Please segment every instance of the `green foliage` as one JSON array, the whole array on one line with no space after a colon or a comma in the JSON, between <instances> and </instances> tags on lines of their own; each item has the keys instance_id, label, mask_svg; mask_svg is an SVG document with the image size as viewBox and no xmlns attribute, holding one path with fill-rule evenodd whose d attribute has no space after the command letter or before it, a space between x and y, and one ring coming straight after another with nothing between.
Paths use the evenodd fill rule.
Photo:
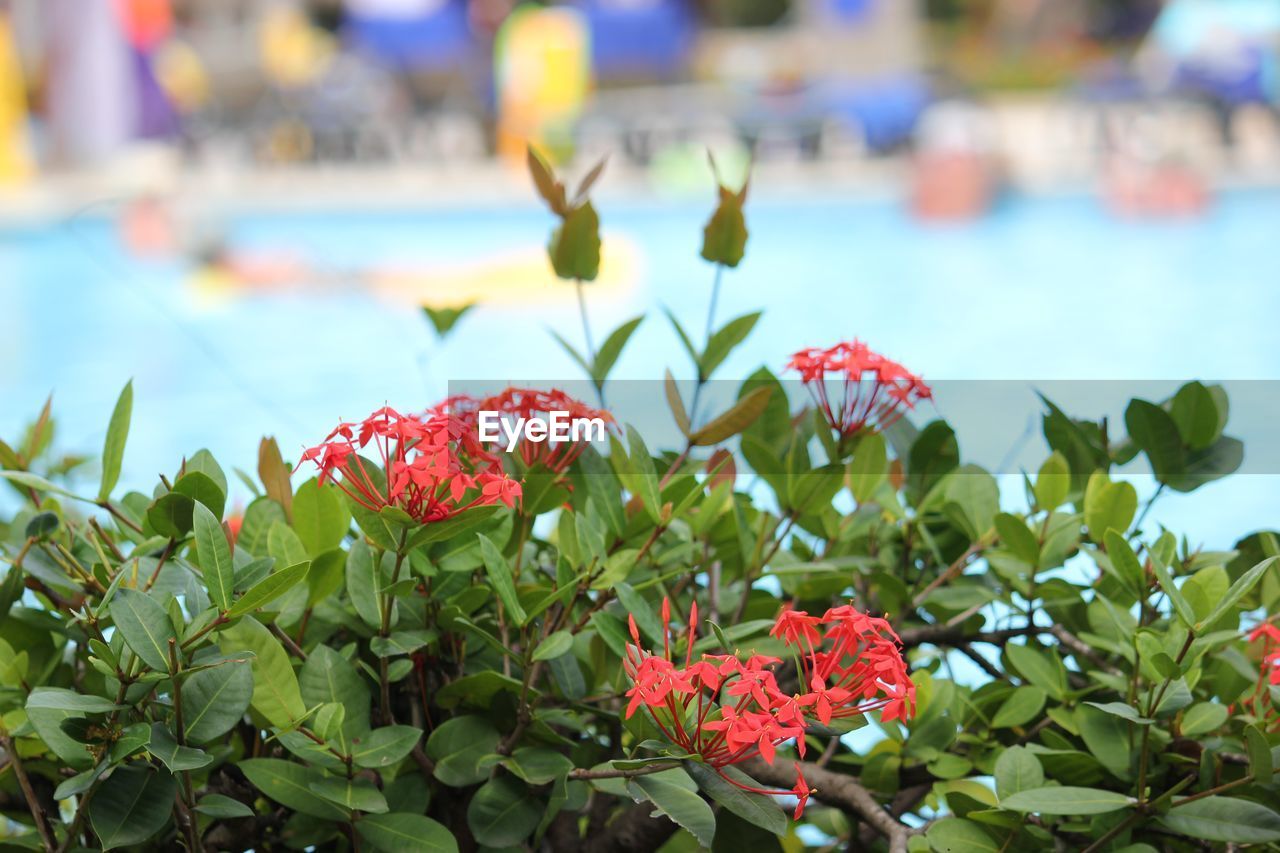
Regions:
<instances>
[{"instance_id":1,"label":"green foliage","mask_svg":"<svg viewBox=\"0 0 1280 853\"><path fill-rule=\"evenodd\" d=\"M795 849L816 831L851 849L966 851L1199 849L1201 845L1280 843L1277 796L1278 691L1263 682L1249 629L1280 606L1276 536L1264 530L1214 552L1145 523L1163 488L1189 492L1239 466L1239 442L1226 436L1229 407L1223 389L1190 382L1165 402L1131 401L1123 439L1044 400L1045 458L1015 495L967 459L945 420L837 437L766 369L750 375L724 410L701 417L698 394L759 323L754 311L708 329L701 347L670 317L695 373L690 396L668 372L664 392L683 439L678 447L652 447L637 429L620 424L606 453L590 447L564 473L530 475L516 506L479 507L424 525L392 506L377 513L314 479L296 485L275 441L264 438L238 534L225 509L237 504L221 464L200 450L143 491L121 491L133 393L127 384L107 427L97 488L52 452L53 413L46 406L20 441L0 443L0 466L13 510L0 518L0 804L16 845L28 848L469 850L474 849ZM850 602L891 621L911 668L919 705L909 720L833 719L780 748L778 759L715 767L673 745L644 710L627 715L629 622L652 649L668 643L664 598L676 627L694 623L698 639L676 638L672 655L787 653L770 629L784 604L813 613ZM598 266L598 222L586 197L599 166L573 197L532 152L533 180L561 224L550 251L558 273L587 281ZM739 263L746 237L741 193L722 191L703 254L722 267ZM599 391L643 318L622 323L580 366ZM1112 470L1142 455L1162 487L1146 498ZM797 833L789 791L798 764L814 792ZM798 696L809 690L784 658L776 677ZM870 722L864 749L838 736ZM372 484L388 475L369 460ZM984 675L962 673L966 658Z\"/></svg>"}]
</instances>

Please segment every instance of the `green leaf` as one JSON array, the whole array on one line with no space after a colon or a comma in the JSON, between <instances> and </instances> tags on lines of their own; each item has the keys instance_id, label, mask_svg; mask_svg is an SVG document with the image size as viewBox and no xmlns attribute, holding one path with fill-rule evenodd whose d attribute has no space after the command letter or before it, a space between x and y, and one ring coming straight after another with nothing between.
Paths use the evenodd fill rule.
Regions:
<instances>
[{"instance_id":1,"label":"green leaf","mask_svg":"<svg viewBox=\"0 0 1280 853\"><path fill-rule=\"evenodd\" d=\"M994 772L998 797L1004 798L1025 790L1032 790L1043 786L1045 779L1043 768L1039 760L1031 750L1023 746L1013 746L1004 750L996 761Z\"/></svg>"},{"instance_id":2,"label":"green leaf","mask_svg":"<svg viewBox=\"0 0 1280 853\"><path fill-rule=\"evenodd\" d=\"M1165 593L1178 617L1189 627L1196 626L1194 610L1177 587L1171 574L1165 562L1152 554L1151 565L1161 588Z\"/></svg>"},{"instance_id":3,"label":"green leaf","mask_svg":"<svg viewBox=\"0 0 1280 853\"><path fill-rule=\"evenodd\" d=\"M344 778L328 777L311 782L309 786L311 791L324 799L337 804L349 810L373 813L387 813L389 809L385 798L381 791L370 780L359 778Z\"/></svg>"},{"instance_id":4,"label":"green leaf","mask_svg":"<svg viewBox=\"0 0 1280 853\"><path fill-rule=\"evenodd\" d=\"M311 790L311 784L327 778L321 770L285 760L270 758L243 759L236 765L256 788L268 797L286 807L309 816L326 820L343 821L348 820L348 813L337 805L319 796Z\"/></svg>"},{"instance_id":5,"label":"green leaf","mask_svg":"<svg viewBox=\"0 0 1280 853\"><path fill-rule=\"evenodd\" d=\"M1000 539L1008 550L1024 562L1034 567L1038 565L1040 546L1036 536L1022 519L1007 513L998 513L993 520Z\"/></svg>"},{"instance_id":6,"label":"green leaf","mask_svg":"<svg viewBox=\"0 0 1280 853\"><path fill-rule=\"evenodd\" d=\"M436 821L422 815L409 813L369 814L356 823L356 829L363 839L382 853L457 853L458 847L453 835L446 827Z\"/></svg>"},{"instance_id":7,"label":"green leaf","mask_svg":"<svg viewBox=\"0 0 1280 853\"><path fill-rule=\"evenodd\" d=\"M1025 685L1016 688L996 713L991 722L992 728L1005 728L1025 725L1041 713L1046 700L1046 691L1037 686Z\"/></svg>"},{"instance_id":8,"label":"green leaf","mask_svg":"<svg viewBox=\"0 0 1280 853\"><path fill-rule=\"evenodd\" d=\"M1001 800L999 805L1003 808L1026 813L1031 812L1050 815L1087 815L1108 813L1132 806L1135 801L1126 795L1106 790L1082 787L1062 786L1052 786L1021 791Z\"/></svg>"},{"instance_id":9,"label":"green leaf","mask_svg":"<svg viewBox=\"0 0 1280 853\"><path fill-rule=\"evenodd\" d=\"M1062 505L1066 500L1070 492L1071 483L1070 470L1067 460L1061 453L1055 450L1042 465L1037 475L1033 491L1039 509L1051 511Z\"/></svg>"},{"instance_id":10,"label":"green leaf","mask_svg":"<svg viewBox=\"0 0 1280 853\"><path fill-rule=\"evenodd\" d=\"M1190 382L1180 388L1171 401L1169 412L1184 443L1194 451L1209 447L1221 435L1221 426L1226 420L1221 417L1212 393L1201 382Z\"/></svg>"},{"instance_id":11,"label":"green leaf","mask_svg":"<svg viewBox=\"0 0 1280 853\"><path fill-rule=\"evenodd\" d=\"M224 734L242 719L250 704L254 689L251 664L247 662L231 662L201 670L185 678L181 687L187 740L192 743L206 743Z\"/></svg>"},{"instance_id":12,"label":"green leaf","mask_svg":"<svg viewBox=\"0 0 1280 853\"><path fill-rule=\"evenodd\" d=\"M1111 528L1120 533L1127 531L1135 516L1137 505L1137 494L1132 484L1125 482L1112 482L1103 471L1095 471L1090 477L1085 491L1084 506L1085 523L1091 539L1096 542L1103 542L1106 531Z\"/></svg>"},{"instance_id":13,"label":"green leaf","mask_svg":"<svg viewBox=\"0 0 1280 853\"><path fill-rule=\"evenodd\" d=\"M150 741L147 748L149 752L161 761L173 773L201 768L213 762L213 756L200 749L180 745L166 726L161 722L152 723Z\"/></svg>"},{"instance_id":14,"label":"green leaf","mask_svg":"<svg viewBox=\"0 0 1280 853\"><path fill-rule=\"evenodd\" d=\"M753 312L731 320L710 336L705 349L698 363L699 374L702 379L710 378L731 352L746 339L760 318L762 312Z\"/></svg>"},{"instance_id":15,"label":"green leaf","mask_svg":"<svg viewBox=\"0 0 1280 853\"><path fill-rule=\"evenodd\" d=\"M561 630L553 633L540 642L534 651L532 657L533 661L551 660L569 652L573 644L573 636L568 630Z\"/></svg>"},{"instance_id":16,"label":"green leaf","mask_svg":"<svg viewBox=\"0 0 1280 853\"><path fill-rule=\"evenodd\" d=\"M595 361L591 370L591 376L598 387L604 383L629 339L644 318L643 314L622 324L607 337L597 352Z\"/></svg>"},{"instance_id":17,"label":"green leaf","mask_svg":"<svg viewBox=\"0 0 1280 853\"><path fill-rule=\"evenodd\" d=\"M378 628L381 623L381 609L378 595L386 579L380 565L375 561L374 553L363 540L357 540L352 546L347 559L345 569L347 592L357 613L367 626Z\"/></svg>"},{"instance_id":18,"label":"green leaf","mask_svg":"<svg viewBox=\"0 0 1280 853\"><path fill-rule=\"evenodd\" d=\"M229 544L219 519L204 505L197 503L193 509L193 517L197 557L210 598L220 611L227 611L232 606L235 574Z\"/></svg>"},{"instance_id":19,"label":"green leaf","mask_svg":"<svg viewBox=\"0 0 1280 853\"><path fill-rule=\"evenodd\" d=\"M372 730L353 744L351 755L355 763L361 767L376 768L388 767L395 764L408 755L423 736L422 730L408 725L391 725Z\"/></svg>"},{"instance_id":20,"label":"green leaf","mask_svg":"<svg viewBox=\"0 0 1280 853\"><path fill-rule=\"evenodd\" d=\"M250 705L274 726L281 728L289 728L304 717L306 712L300 693L297 679L284 648L269 630L250 616L243 616L236 625L220 630L220 643L223 651L228 654L247 649L255 654L251 664L254 686Z\"/></svg>"},{"instance_id":21,"label":"green leaf","mask_svg":"<svg viewBox=\"0 0 1280 853\"><path fill-rule=\"evenodd\" d=\"M848 478L852 493L860 504L871 500L877 489L888 479L889 467L886 440L880 432L873 432L862 437L858 442L848 466Z\"/></svg>"},{"instance_id":22,"label":"green leaf","mask_svg":"<svg viewBox=\"0 0 1280 853\"><path fill-rule=\"evenodd\" d=\"M1212 796L1182 804L1176 800L1171 810L1157 819L1165 827L1190 838L1204 841L1230 843L1266 843L1280 841L1280 814L1260 804L1251 801L1221 796Z\"/></svg>"},{"instance_id":23,"label":"green leaf","mask_svg":"<svg viewBox=\"0 0 1280 853\"><path fill-rule=\"evenodd\" d=\"M309 655L298 676L299 687L304 706L312 708L325 703L336 703L345 707L344 735L354 737L362 735L369 730L371 697L370 688L355 666L330 646L318 645ZM340 739L343 750L347 749L346 739Z\"/></svg>"},{"instance_id":24,"label":"green leaf","mask_svg":"<svg viewBox=\"0 0 1280 853\"><path fill-rule=\"evenodd\" d=\"M744 256L748 232L739 195L721 185L718 189L718 205L704 228L701 256L708 261L730 267L736 267Z\"/></svg>"},{"instance_id":25,"label":"green leaf","mask_svg":"<svg viewBox=\"0 0 1280 853\"><path fill-rule=\"evenodd\" d=\"M348 531L351 523L351 513L339 490L333 486L321 486L314 478L301 485L293 496L292 515L293 528L311 558L341 545Z\"/></svg>"},{"instance_id":26,"label":"green leaf","mask_svg":"<svg viewBox=\"0 0 1280 853\"><path fill-rule=\"evenodd\" d=\"M1107 528L1103 540L1112 567L1123 581L1130 592L1141 597L1146 589L1146 574L1141 563L1125 538L1113 528Z\"/></svg>"},{"instance_id":27,"label":"green leaf","mask_svg":"<svg viewBox=\"0 0 1280 853\"><path fill-rule=\"evenodd\" d=\"M699 788L725 809L745 820L777 836L785 835L788 827L787 817L778 804L768 797L748 792L722 778L715 770L700 762L686 761L683 766L686 771L697 783ZM724 767L720 772L733 775L743 784L760 787L734 767Z\"/></svg>"},{"instance_id":28,"label":"green leaf","mask_svg":"<svg viewBox=\"0 0 1280 853\"><path fill-rule=\"evenodd\" d=\"M170 773L151 768L144 764L133 764L116 768L109 779L100 786L88 806L89 819L103 850L138 845L148 840L165 826L173 809L177 787L176 780Z\"/></svg>"},{"instance_id":29,"label":"green leaf","mask_svg":"<svg viewBox=\"0 0 1280 853\"><path fill-rule=\"evenodd\" d=\"M530 785L542 785L563 777L574 768L574 764L568 756L547 747L526 746L517 749L502 762L505 767Z\"/></svg>"},{"instance_id":30,"label":"green leaf","mask_svg":"<svg viewBox=\"0 0 1280 853\"><path fill-rule=\"evenodd\" d=\"M1192 736L1201 735L1218 729L1225 723L1229 715L1228 707L1211 702L1199 702L1187 708L1183 714L1180 728L1183 736Z\"/></svg>"},{"instance_id":31,"label":"green leaf","mask_svg":"<svg viewBox=\"0 0 1280 853\"><path fill-rule=\"evenodd\" d=\"M491 779L477 790L467 808L467 822L476 841L488 847L505 848L516 846L526 839L536 828L543 814L543 806L531 793L525 783L512 776L502 775Z\"/></svg>"},{"instance_id":32,"label":"green leaf","mask_svg":"<svg viewBox=\"0 0 1280 853\"><path fill-rule=\"evenodd\" d=\"M479 767L480 759L494 752L500 740L499 732L486 720L480 716L465 715L447 720L431 732L425 747L426 754L435 761L434 775L443 784L453 787L465 787L489 778L489 769Z\"/></svg>"},{"instance_id":33,"label":"green leaf","mask_svg":"<svg viewBox=\"0 0 1280 853\"><path fill-rule=\"evenodd\" d=\"M1264 785L1270 784L1274 771L1271 749L1266 736L1257 724L1245 727L1245 743L1249 760L1249 771L1257 782Z\"/></svg>"},{"instance_id":34,"label":"green leaf","mask_svg":"<svg viewBox=\"0 0 1280 853\"><path fill-rule=\"evenodd\" d=\"M0 477L37 492L54 494L84 502L93 502L88 499L74 494L54 484L41 476L24 471L4 470L0 472Z\"/></svg>"},{"instance_id":35,"label":"green leaf","mask_svg":"<svg viewBox=\"0 0 1280 853\"><path fill-rule=\"evenodd\" d=\"M932 850L938 853L998 853L1001 847L982 826L975 822L956 817L947 817L930 824L926 832L926 837Z\"/></svg>"},{"instance_id":36,"label":"green leaf","mask_svg":"<svg viewBox=\"0 0 1280 853\"><path fill-rule=\"evenodd\" d=\"M1121 779L1130 779L1133 749L1130 723L1119 717L1086 705L1075 708L1074 720L1080 734L1092 755L1113 775Z\"/></svg>"},{"instance_id":37,"label":"green leaf","mask_svg":"<svg viewBox=\"0 0 1280 853\"><path fill-rule=\"evenodd\" d=\"M1148 725L1156 721L1140 715L1137 710L1122 702L1099 703L1090 701L1085 704L1112 715L1140 725Z\"/></svg>"},{"instance_id":38,"label":"green leaf","mask_svg":"<svg viewBox=\"0 0 1280 853\"><path fill-rule=\"evenodd\" d=\"M729 409L693 433L689 440L696 446L711 446L722 442L744 431L763 414L768 405L773 389L762 385L752 390L742 397Z\"/></svg>"},{"instance_id":39,"label":"green leaf","mask_svg":"<svg viewBox=\"0 0 1280 853\"><path fill-rule=\"evenodd\" d=\"M173 624L166 610L148 594L129 588L120 588L108 606L111 618L129 646L141 660L154 670L167 673L170 669L169 650L169 641L175 639Z\"/></svg>"},{"instance_id":40,"label":"green leaf","mask_svg":"<svg viewBox=\"0 0 1280 853\"><path fill-rule=\"evenodd\" d=\"M482 534L478 534L481 553L488 578L513 623L522 627L527 618L517 596L509 563L490 539Z\"/></svg>"},{"instance_id":41,"label":"green leaf","mask_svg":"<svg viewBox=\"0 0 1280 853\"><path fill-rule=\"evenodd\" d=\"M692 834L703 847L710 847L715 833L715 817L709 805L694 792L666 778L671 771L635 777L628 787L636 798L636 789L655 806L658 811Z\"/></svg>"},{"instance_id":42,"label":"green leaf","mask_svg":"<svg viewBox=\"0 0 1280 853\"><path fill-rule=\"evenodd\" d=\"M457 306L450 306L434 307L426 305L421 306L424 314L428 319L439 338L443 339L448 335L459 321L478 304L472 302Z\"/></svg>"},{"instance_id":43,"label":"green leaf","mask_svg":"<svg viewBox=\"0 0 1280 853\"><path fill-rule=\"evenodd\" d=\"M207 794L200 799L195 808L196 812L218 819L232 819L246 817L251 817L255 814L250 807L240 801L221 794Z\"/></svg>"},{"instance_id":44,"label":"green leaf","mask_svg":"<svg viewBox=\"0 0 1280 853\"><path fill-rule=\"evenodd\" d=\"M559 278L567 280L593 281L599 272L601 242L599 234L599 216L589 201L568 212L562 219L561 225L554 230L548 248L548 254L554 271Z\"/></svg>"},{"instance_id":45,"label":"green leaf","mask_svg":"<svg viewBox=\"0 0 1280 853\"><path fill-rule=\"evenodd\" d=\"M133 395L132 390L132 381L128 381L121 391L111 417L106 435L102 456L102 474L98 497L101 502L107 500L118 482L121 471L123 456L130 425Z\"/></svg>"},{"instance_id":46,"label":"green leaf","mask_svg":"<svg viewBox=\"0 0 1280 853\"><path fill-rule=\"evenodd\" d=\"M1125 424L1131 440L1146 453L1158 482L1167 483L1183 473L1186 465L1186 452L1176 424L1171 415L1158 405L1139 399L1133 399L1125 411Z\"/></svg>"},{"instance_id":47,"label":"green leaf","mask_svg":"<svg viewBox=\"0 0 1280 853\"><path fill-rule=\"evenodd\" d=\"M79 713L107 713L124 707L102 697L82 694L64 688L36 687L28 697L25 707L29 711L36 709L46 709L68 711Z\"/></svg>"},{"instance_id":48,"label":"green leaf","mask_svg":"<svg viewBox=\"0 0 1280 853\"><path fill-rule=\"evenodd\" d=\"M170 492L160 497L146 509L146 519L151 528L161 535L176 540L182 539L192 530L195 501L188 496L175 492Z\"/></svg>"},{"instance_id":49,"label":"green leaf","mask_svg":"<svg viewBox=\"0 0 1280 853\"><path fill-rule=\"evenodd\" d=\"M286 568L267 576L248 589L227 612L228 619L250 612L272 601L291 589L306 577L310 569L310 560Z\"/></svg>"},{"instance_id":50,"label":"green leaf","mask_svg":"<svg viewBox=\"0 0 1280 853\"><path fill-rule=\"evenodd\" d=\"M1060 700L1065 697L1065 675L1061 663L1052 652L1046 652L1024 645L1011 644L1005 647L1005 654L1018 672L1029 682L1045 691L1048 695Z\"/></svg>"},{"instance_id":51,"label":"green leaf","mask_svg":"<svg viewBox=\"0 0 1280 853\"><path fill-rule=\"evenodd\" d=\"M1280 557L1271 556L1265 559L1246 572L1233 584L1207 617L1194 625L1197 632L1202 631L1207 627L1215 624L1234 607L1244 596L1248 594L1261 579L1266 572Z\"/></svg>"},{"instance_id":52,"label":"green leaf","mask_svg":"<svg viewBox=\"0 0 1280 853\"><path fill-rule=\"evenodd\" d=\"M194 501L205 505L217 518L221 518L225 508L226 494L215 480L206 473L199 471L192 471L185 474L176 481L173 488L173 493L185 495Z\"/></svg>"}]
</instances>

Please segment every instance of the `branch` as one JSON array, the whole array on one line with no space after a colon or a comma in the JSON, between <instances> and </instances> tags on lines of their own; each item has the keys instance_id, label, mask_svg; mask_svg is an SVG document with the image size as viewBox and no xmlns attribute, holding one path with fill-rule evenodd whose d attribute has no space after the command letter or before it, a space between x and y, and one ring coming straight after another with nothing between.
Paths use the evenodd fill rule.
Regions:
<instances>
[{"instance_id":1,"label":"branch","mask_svg":"<svg viewBox=\"0 0 1280 853\"><path fill-rule=\"evenodd\" d=\"M36 796L14 744L8 734L0 735L0 745L4 748L19 784L23 797L35 823L35 827L46 850L53 852L57 847L48 816Z\"/></svg>"},{"instance_id":2,"label":"branch","mask_svg":"<svg viewBox=\"0 0 1280 853\"><path fill-rule=\"evenodd\" d=\"M647 802L632 806L608 824L602 832L584 840L580 848L587 853L649 853L661 847L679 827L666 817L653 817L653 805Z\"/></svg>"},{"instance_id":3,"label":"branch","mask_svg":"<svg viewBox=\"0 0 1280 853\"><path fill-rule=\"evenodd\" d=\"M979 642L1002 645L1010 638L1041 632L1048 629L1022 627L978 632L966 631L962 625L949 625L940 623L902 630L899 634L903 645L908 648L927 643L940 645L947 644Z\"/></svg>"},{"instance_id":4,"label":"branch","mask_svg":"<svg viewBox=\"0 0 1280 853\"><path fill-rule=\"evenodd\" d=\"M897 821L856 778L827 770L812 762L799 762L799 768L808 783L815 790L812 798L857 816L888 840L891 853L906 853L908 840L913 833L912 829ZM738 765L744 772L763 783L786 789L794 783L795 770L791 763L785 761L769 764L757 757Z\"/></svg>"}]
</instances>

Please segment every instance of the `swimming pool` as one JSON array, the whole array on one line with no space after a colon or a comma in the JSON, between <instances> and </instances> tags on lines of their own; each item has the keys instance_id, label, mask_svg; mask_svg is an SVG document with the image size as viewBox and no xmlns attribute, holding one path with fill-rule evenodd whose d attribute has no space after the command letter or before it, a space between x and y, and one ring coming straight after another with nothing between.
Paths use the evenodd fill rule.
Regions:
<instances>
[{"instance_id":1,"label":"swimming pool","mask_svg":"<svg viewBox=\"0 0 1280 853\"><path fill-rule=\"evenodd\" d=\"M261 434L275 434L287 452L323 435L339 417L356 417L385 402L416 409L443 395L447 377L539 381L577 379L577 371L543 327L582 340L571 288L529 276L529 284L504 282L498 295L466 318L442 348L411 301L424 294L441 303L506 271L519 279L546 240L550 218L532 203L518 207L376 212L244 213L221 224L231 245L250 251L285 251L327 271L388 267L415 271L416 284L392 299L340 284L260 293L193 284L189 262L138 262L124 252L110 218L93 216L0 232L0 364L0 434L12 436L54 390L62 448L96 453L117 392L127 378L135 378L134 427L125 464L125 482L144 486L201 445L228 463L251 467ZM747 205L751 240L743 267L725 276L718 319L767 308L750 341L721 369L724 377L742 377L762 362L777 370L795 348L857 335L931 379L1167 379L1169 391L1185 379L1280 379L1280 342L1273 330L1280 303L1275 261L1280 191L1226 193L1202 220L1160 223L1117 222L1086 195L1011 199L984 221L958 226L918 225L895 201L755 195ZM668 365L680 376L689 372L659 305L701 330L713 271L697 254L707 205L601 199L606 241L623 248L609 284L587 294L595 335L644 310L651 313L617 366L618 377L657 380ZM1216 538L1274 524L1280 476L1244 476L1166 501L1158 518L1194 537Z\"/></svg>"}]
</instances>

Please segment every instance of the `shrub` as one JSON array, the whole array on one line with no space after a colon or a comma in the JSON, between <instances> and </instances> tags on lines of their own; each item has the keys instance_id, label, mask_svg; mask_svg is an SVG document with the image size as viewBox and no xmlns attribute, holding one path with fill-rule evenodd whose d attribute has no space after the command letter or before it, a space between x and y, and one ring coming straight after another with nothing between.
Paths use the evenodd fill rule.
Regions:
<instances>
[{"instance_id":1,"label":"shrub","mask_svg":"<svg viewBox=\"0 0 1280 853\"><path fill-rule=\"evenodd\" d=\"M291 469L273 440L263 440L255 477L234 471L253 498L241 515L228 512L229 476L207 451L191 454L147 493L119 490L133 394L126 386L108 428L97 490L53 449L47 407L21 441L0 446L14 510L0 527L6 573L0 584L0 796L17 845L52 849L95 848L468 850L475 849L631 850L842 845L855 850L1171 850L1280 842L1275 783L1279 630L1256 617L1280 599L1274 536L1254 533L1224 551L1206 551L1145 525L1132 484L1110 478L1112 467L1144 453L1164 489L1191 490L1239 464L1221 390L1190 383L1168 402L1129 404L1127 441L1108 442L1106 425L1073 420L1047 401L1043 427L1051 453L1020 495L1001 495L993 476L962 461L953 432L939 419L918 430L902 417L930 393L919 377L857 343L799 352L793 362L813 397L792 393L766 370L752 376L726 411L700 418L697 393L756 321L754 314L727 323L698 348L677 324L698 372L690 406L670 379L665 392L685 445L652 452L637 431L611 422L609 443L502 451L476 439L476 411L598 410L584 403L521 388L486 402L456 397L420 416L384 409L337 429ZM704 254L720 268L742 259L744 192L723 191ZM565 219L551 248L571 276L597 265L571 256L600 245L565 226L588 202L565 203L563 189L540 163L540 185ZM600 393L635 321L579 358ZM965 660L980 677L952 675Z\"/></svg>"}]
</instances>

